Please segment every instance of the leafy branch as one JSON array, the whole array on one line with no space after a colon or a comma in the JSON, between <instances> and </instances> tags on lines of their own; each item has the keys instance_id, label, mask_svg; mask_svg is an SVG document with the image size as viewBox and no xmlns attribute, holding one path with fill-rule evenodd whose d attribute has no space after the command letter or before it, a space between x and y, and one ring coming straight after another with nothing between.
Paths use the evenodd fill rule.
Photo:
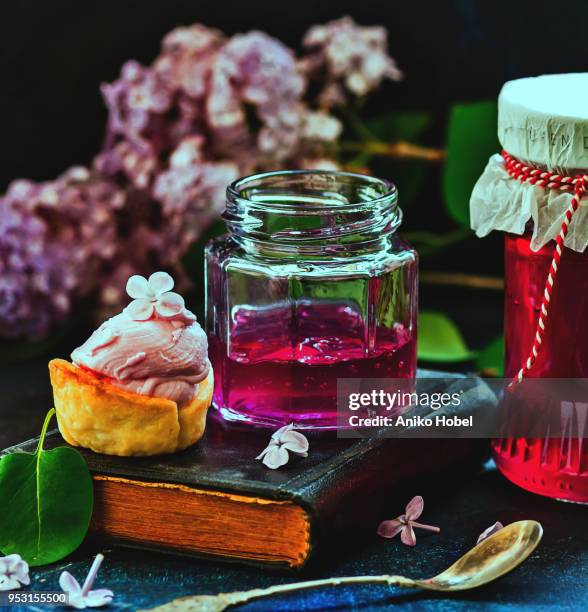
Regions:
<instances>
[{"instance_id":1,"label":"leafy branch","mask_svg":"<svg viewBox=\"0 0 588 612\"><path fill-rule=\"evenodd\" d=\"M369 140L360 142L345 141L341 142L337 145L338 150L345 153L351 152L367 154L371 156L378 156L387 157L404 160L418 160L430 162L443 162L446 157L446 152L442 149L420 146L404 140L399 140L395 142L385 142L377 140Z\"/></svg>"}]
</instances>

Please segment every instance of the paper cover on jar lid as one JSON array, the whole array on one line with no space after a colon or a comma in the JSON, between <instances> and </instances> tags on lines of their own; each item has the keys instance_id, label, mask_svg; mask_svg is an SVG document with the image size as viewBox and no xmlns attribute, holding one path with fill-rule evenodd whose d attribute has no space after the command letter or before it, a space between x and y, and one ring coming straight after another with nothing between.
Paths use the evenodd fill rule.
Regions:
<instances>
[{"instance_id":1,"label":"paper cover on jar lid","mask_svg":"<svg viewBox=\"0 0 588 612\"><path fill-rule=\"evenodd\" d=\"M588 168L588 106L585 101L588 94L588 73L547 75L514 80L505 83L499 95L498 136L501 145L507 152L523 161L565 174L576 174L581 168Z\"/></svg>"},{"instance_id":2,"label":"paper cover on jar lid","mask_svg":"<svg viewBox=\"0 0 588 612\"><path fill-rule=\"evenodd\" d=\"M570 175L580 173L579 168L588 168L588 108L580 103L578 93L588 90L588 73L564 75L549 75L512 81L505 84L500 94L498 128L500 142L508 153L526 162ZM523 183L510 177L505 169L504 161L500 155L493 155L474 188L470 201L471 226L480 238L496 230L522 235L529 221L533 221L532 249L537 250L556 238L573 194ZM588 245L588 210L583 200L580 207L575 214L564 243L566 247L582 253ZM558 164L571 164L562 169Z\"/></svg>"},{"instance_id":3,"label":"paper cover on jar lid","mask_svg":"<svg viewBox=\"0 0 588 612\"><path fill-rule=\"evenodd\" d=\"M492 155L483 173L474 187L470 201L470 212L471 226L478 237L484 237L494 230L523 235L528 221L533 220L533 233L530 246L536 251L558 236L565 213L571 202L572 194L531 185L511 178L505 170L503 158L499 155ZM588 210L585 200L575 214L564 243L566 247L578 252L584 252L588 245Z\"/></svg>"}]
</instances>

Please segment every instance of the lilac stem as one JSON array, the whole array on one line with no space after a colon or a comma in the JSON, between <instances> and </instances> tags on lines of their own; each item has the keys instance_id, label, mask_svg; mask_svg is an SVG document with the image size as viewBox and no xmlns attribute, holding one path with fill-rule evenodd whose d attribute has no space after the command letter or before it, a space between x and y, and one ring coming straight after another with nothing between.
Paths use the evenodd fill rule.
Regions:
<instances>
[{"instance_id":1,"label":"lilac stem","mask_svg":"<svg viewBox=\"0 0 588 612\"><path fill-rule=\"evenodd\" d=\"M410 521L410 524L414 527L431 531L437 533L441 532L439 527L437 527L433 526L419 523L414 521Z\"/></svg>"},{"instance_id":2,"label":"lilac stem","mask_svg":"<svg viewBox=\"0 0 588 612\"><path fill-rule=\"evenodd\" d=\"M98 554L95 558L93 563L90 569L82 588L82 596L87 596L92 587L101 565L105 557L101 554Z\"/></svg>"}]
</instances>

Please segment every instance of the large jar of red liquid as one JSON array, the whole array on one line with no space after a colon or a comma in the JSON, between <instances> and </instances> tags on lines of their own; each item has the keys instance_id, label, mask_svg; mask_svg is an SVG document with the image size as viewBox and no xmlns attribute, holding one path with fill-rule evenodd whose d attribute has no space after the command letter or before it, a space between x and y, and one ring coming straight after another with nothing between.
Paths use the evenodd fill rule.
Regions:
<instances>
[{"instance_id":1,"label":"large jar of red liquid","mask_svg":"<svg viewBox=\"0 0 588 612\"><path fill-rule=\"evenodd\" d=\"M516 378L523 367L524 378L566 379L548 387L556 390L528 400L516 396L516 383L505 393L503 405L514 421L518 418L528 419L537 410L549 415L539 427L545 433L539 437L503 437L492 442L496 464L501 472L514 483L530 491L561 500L588 503L588 393L578 401L576 390L579 383L584 386L588 375L588 220L585 197L572 217L552 285L547 281L555 251L555 243L574 191L561 189L561 184L537 184L528 173L534 168L568 177L588 174L588 108L583 94L588 93L588 74L545 76L511 81L504 86L499 97L498 134L506 154L493 156L474 190L471 201L472 225L480 237L495 229L505 231L505 377ZM529 166L526 177L509 175L505 166L509 155ZM538 323L547 286L547 314L542 328ZM524 368L535 345L538 354L530 367ZM558 435L552 435L554 410L560 426ZM535 340L539 331L540 343Z\"/></svg>"},{"instance_id":2,"label":"large jar of red liquid","mask_svg":"<svg viewBox=\"0 0 588 612\"><path fill-rule=\"evenodd\" d=\"M224 419L272 428L289 423L308 428L335 428L337 424L337 378L402 378L412 385L416 371L417 255L396 233L402 218L394 186L387 181L350 173L318 171L287 171L261 174L240 179L229 187L225 217L228 233L208 244L206 251L206 314L210 357L215 373L214 405Z\"/></svg>"}]
</instances>

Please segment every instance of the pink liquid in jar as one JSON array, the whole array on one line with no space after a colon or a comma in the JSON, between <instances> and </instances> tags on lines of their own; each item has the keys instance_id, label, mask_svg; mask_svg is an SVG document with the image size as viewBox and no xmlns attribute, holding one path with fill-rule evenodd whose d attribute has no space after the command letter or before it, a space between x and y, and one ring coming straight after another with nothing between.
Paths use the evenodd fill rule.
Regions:
<instances>
[{"instance_id":1,"label":"pink liquid in jar","mask_svg":"<svg viewBox=\"0 0 588 612\"><path fill-rule=\"evenodd\" d=\"M410 390L416 369L416 342L413 334L400 323L390 328L381 327L373 329L374 339L372 350L366 350L364 321L352 307L343 303L303 301L294 306L280 305L256 309L241 308L234 315L235 323L227 345L212 336L209 351L215 374L214 402L226 419L278 426L293 422L300 426L308 424L315 428L334 428L337 420L337 380L341 378L406 378Z\"/></svg>"},{"instance_id":2,"label":"pink liquid in jar","mask_svg":"<svg viewBox=\"0 0 588 612\"><path fill-rule=\"evenodd\" d=\"M568 501L588 503L588 443L581 425L586 425L582 406L578 405L574 407L574 428L566 437L550 437L547 432L542 438L506 438L493 441L494 456L498 467L510 480L523 488L539 494ZM541 350L528 376L555 379L588 378L588 254L564 249L551 299L549 313ZM506 377L514 377L526 359L533 343L542 296L554 249L554 243L550 243L537 252L530 249L530 235L518 236L506 234L505 239L505 307ZM549 402L559 410L566 397L545 397L545 403ZM517 410L517 405L507 397L507 410Z\"/></svg>"}]
</instances>

